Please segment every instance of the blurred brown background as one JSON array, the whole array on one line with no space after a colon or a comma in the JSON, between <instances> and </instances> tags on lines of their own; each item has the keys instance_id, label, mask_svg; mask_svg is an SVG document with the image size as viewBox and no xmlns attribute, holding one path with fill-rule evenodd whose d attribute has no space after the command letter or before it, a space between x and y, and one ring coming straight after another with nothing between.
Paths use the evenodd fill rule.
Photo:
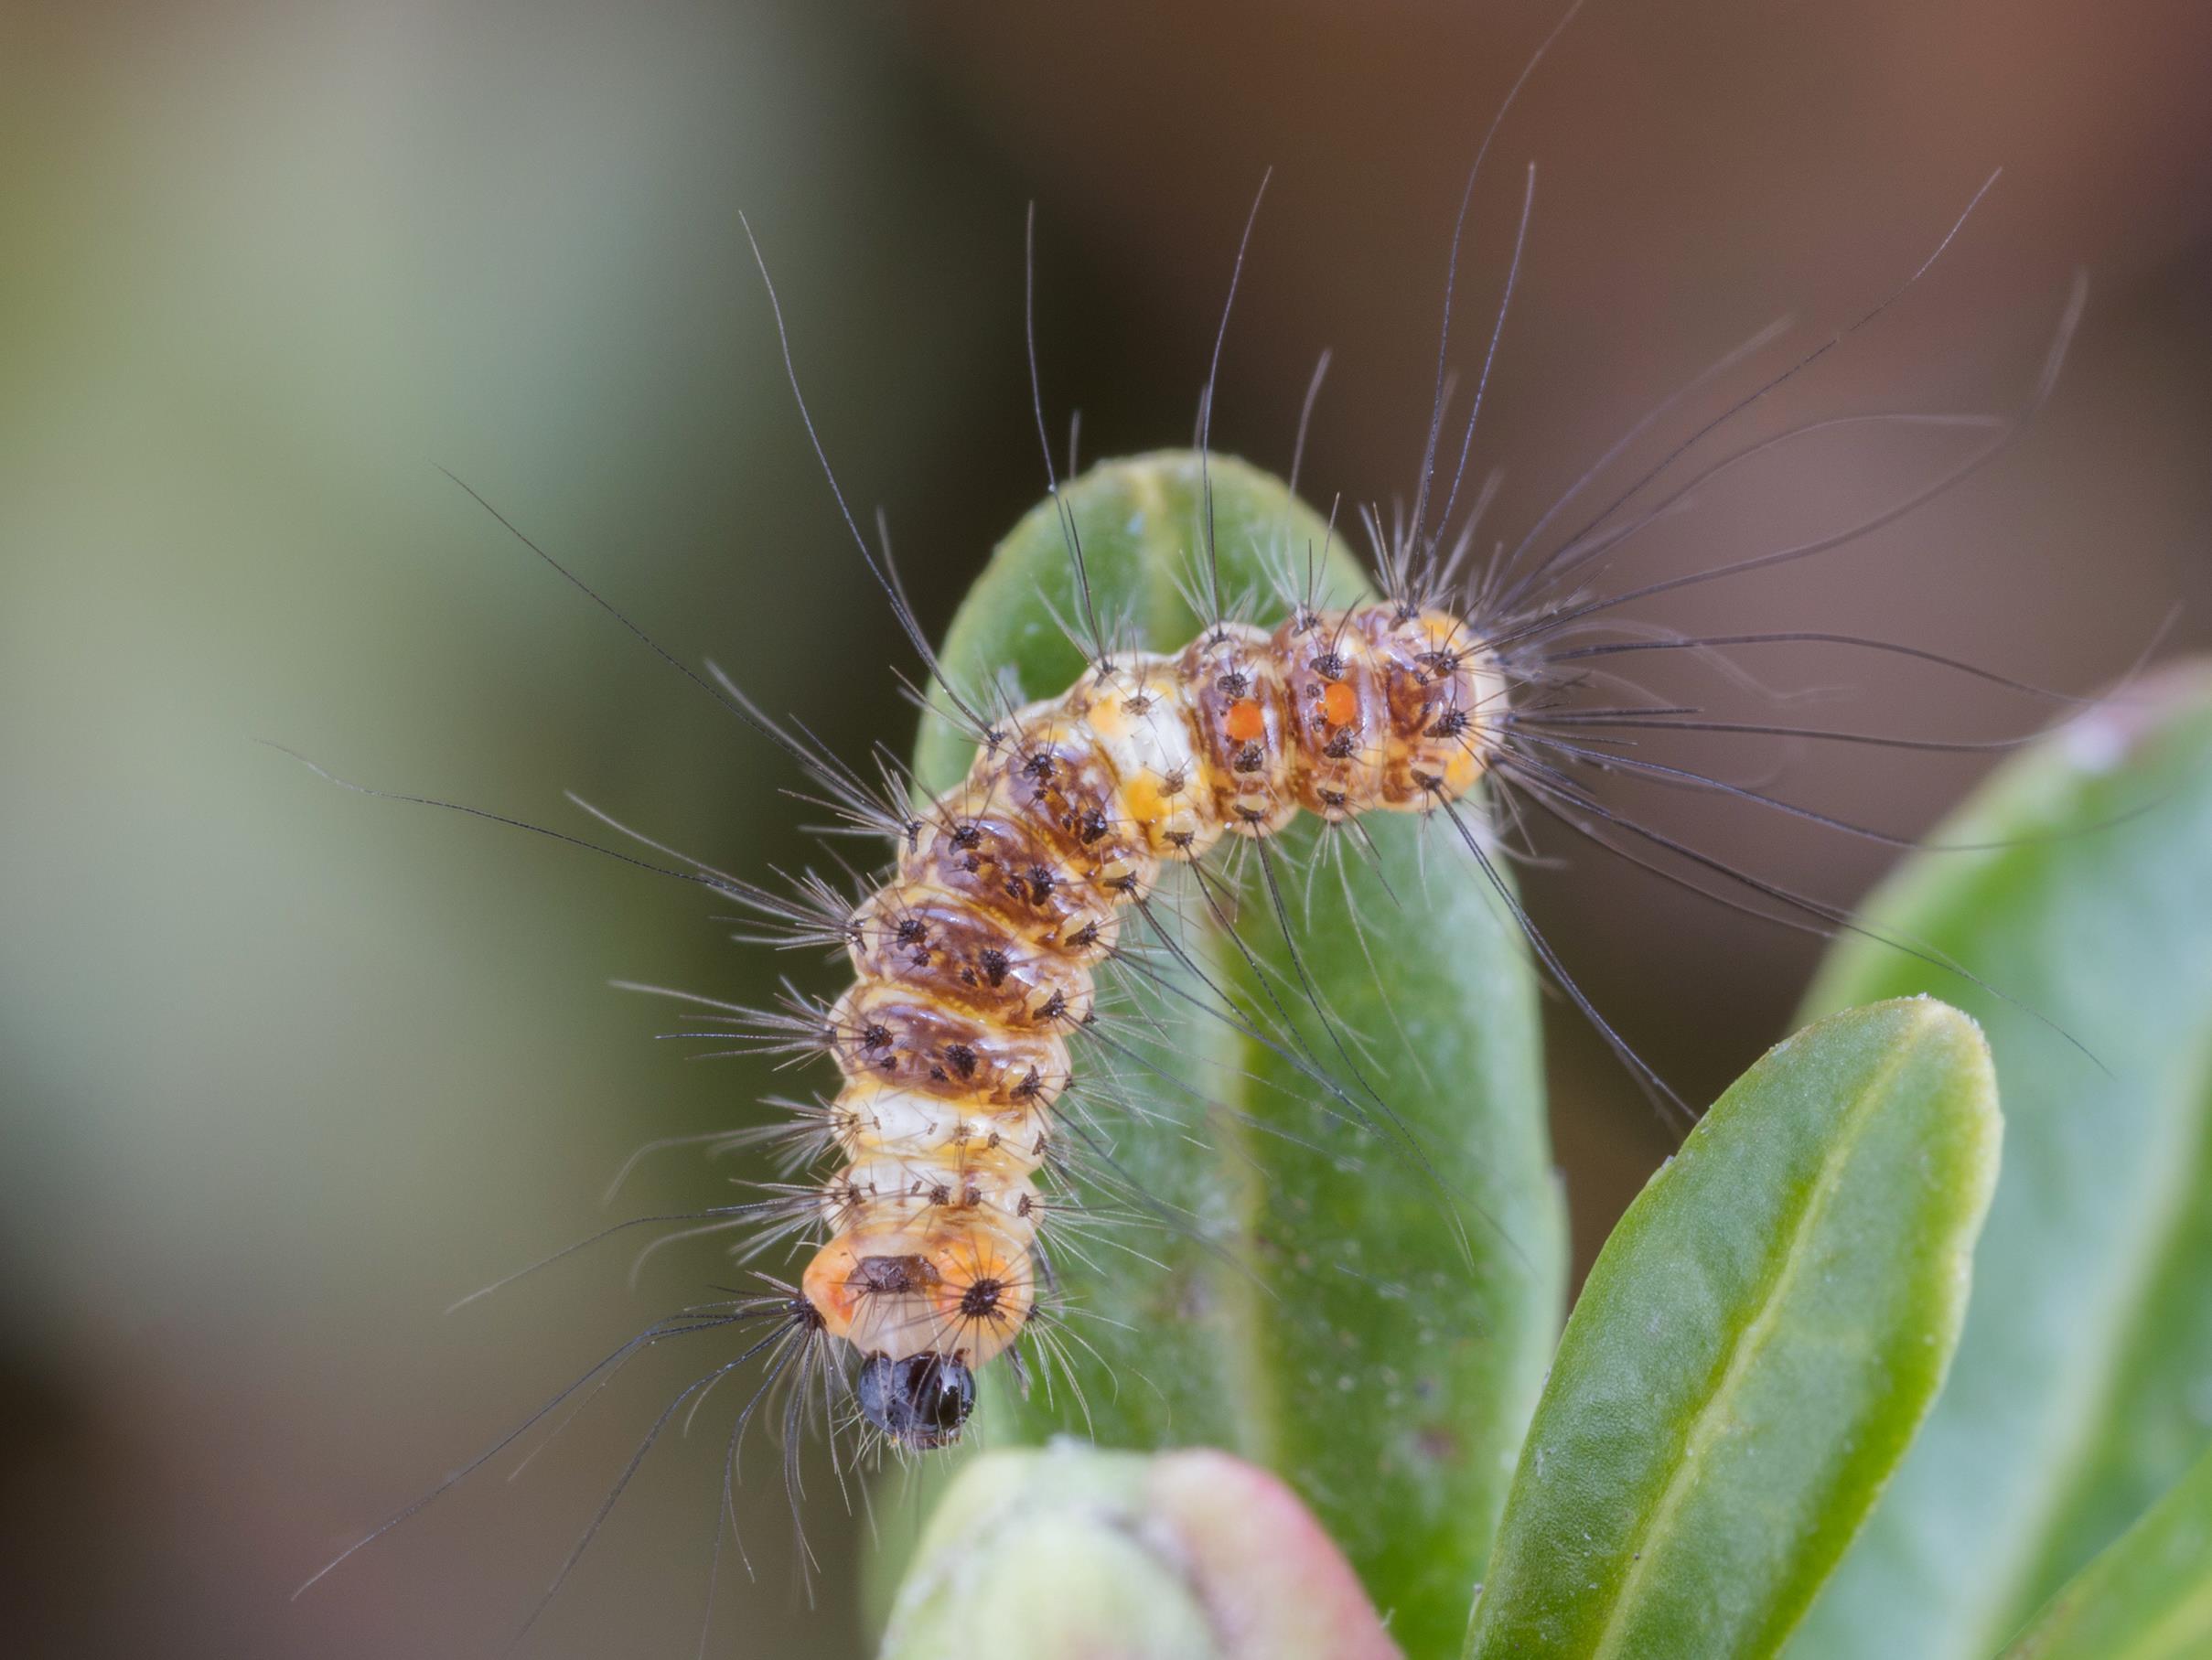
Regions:
<instances>
[{"instance_id":1,"label":"blurred brown background","mask_svg":"<svg viewBox=\"0 0 2212 1660\"><path fill-rule=\"evenodd\" d=\"M912 730L889 673L903 659L803 448L736 212L751 214L782 284L812 404L855 502L886 505L925 619L940 626L993 539L1041 489L1020 364L1021 215L1038 202L1044 359L1057 421L1079 404L1090 455L1185 442L1237 230L1262 167L1276 167L1221 375L1219 441L1280 467L1315 353L1337 349L1306 466L1314 493L1387 502L1412 484L1449 220L1474 138L1554 13L1551 4L707 5L17 5L0 75L0 1619L16 1654L338 1656L494 1653L683 1368L647 1367L509 1486L501 1466L291 1604L288 1590L363 1525L409 1499L638 1324L726 1273L712 1251L667 1253L632 1295L615 1248L447 1318L446 1301L592 1226L600 1183L639 1141L744 1119L769 1076L651 1044L664 1013L604 986L616 974L757 997L786 964L725 944L696 894L533 838L340 793L254 740L285 742L353 776L581 828L564 787L746 875L806 857L781 765L525 556L435 469L458 471L691 660L712 655L850 755ZM1507 127L1473 218L1461 361L1487 328L1527 160L1541 166L1534 229L1480 452L1507 473L1497 524L1518 530L1649 402L1785 310L1820 339L1916 266L1993 165L2007 176L1928 281L1758 420L1885 408L2006 407L2025 391L2077 265L2096 278L2088 320L2054 405L2006 461L1863 545L1756 581L1691 590L1645 615L1702 631L1798 626L1886 635L2073 690L2121 673L2178 605L2167 653L2203 646L2212 587L2212 23L2201 5L1596 3L1561 43ZM1692 1100L1705 1100L1784 1026L1816 947L1583 857L1527 878L1532 905L1597 1000ZM660 1456L525 1652L552 1655L688 1654L703 1590L714 1441ZM1928 469L1927 445L1862 437L1788 451L1639 551L1638 575L1737 557L1848 519ZM796 1598L770 1457L747 1489L757 1583L725 1569L722 1652L852 1655L857 1524L814 1494L822 1606ZM1556 1117L1584 1258L1670 1136L1572 1019L1557 1021ZM1917 832L1974 776L1972 757L1682 749L1869 823ZM1784 685L1870 684L1817 719L1932 736L2001 736L2046 712L1892 666L1780 652L1756 665ZM1847 901L1887 855L1743 807L1660 803L1711 851ZM715 1200L720 1175L668 1154L626 1196L640 1211Z\"/></svg>"}]
</instances>

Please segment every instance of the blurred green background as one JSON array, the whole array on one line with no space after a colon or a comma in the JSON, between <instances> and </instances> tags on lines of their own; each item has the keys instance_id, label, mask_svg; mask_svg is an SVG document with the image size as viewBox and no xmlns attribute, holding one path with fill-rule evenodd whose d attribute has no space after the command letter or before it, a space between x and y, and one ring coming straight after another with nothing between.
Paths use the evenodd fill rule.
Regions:
<instances>
[{"instance_id":1,"label":"blurred green background","mask_svg":"<svg viewBox=\"0 0 2212 1660\"><path fill-rule=\"evenodd\" d=\"M757 999L785 969L828 986L827 970L725 944L699 894L525 835L339 792L255 740L281 741L353 777L585 830L564 787L746 876L807 858L789 769L525 555L435 468L462 475L691 661L710 655L849 755L912 733L891 669L907 660L859 573L794 418L736 214L750 214L783 287L811 400L856 506L885 505L925 621L940 625L993 541L1041 490L1020 359L1021 216L1038 202L1043 359L1057 423L1079 404L1090 455L1186 442L1234 238L1262 166L1277 167L1221 375L1219 442L1281 467L1315 355L1337 351L1307 459L1309 494L1387 502L1412 483L1449 218L1472 141L1552 16L1552 5L704 5L15 4L0 65L0 1626L16 1654L338 1656L486 1653L498 1647L687 1363L645 1365L510 1486L497 1469L290 1604L292 1585L635 1328L729 1273L711 1245L661 1254L632 1293L614 1247L447 1318L449 1299L595 1226L602 1183L640 1141L747 1120L771 1075L651 1042L666 1013L605 986L617 974ZM2076 690L2121 673L2178 607L2164 652L2206 644L2212 510L2212 26L2195 4L1753 5L1594 5L1530 88L1476 209L1467 316L1493 304L1524 160L1541 163L1535 231L1491 398L1483 461L1508 468L1497 523L1518 529L1654 398L1785 309L1821 338L1912 269L1994 164L2008 176L1929 281L1770 413L2004 405L2029 383L2073 268L2096 276L2088 325L2048 417L2007 462L1846 554L1680 595L1653 618L1711 631L1799 626L1887 635ZM1706 1100L1777 1033L1815 946L1581 859L1529 875L1531 903L1597 1000L1691 1100ZM687 1654L703 1598L717 1431L657 1457L527 1652L558 1655ZM1788 451L1656 541L1652 573L1756 552L1893 495L1911 448L1859 440ZM821 1607L797 1595L771 1458L746 1491L757 1582L725 1571L724 1652L852 1655L859 1522L814 1492ZM1572 1019L1557 1021L1556 1119L1584 1260L1670 1136ZM1785 764L1793 798L1914 831L1970 781L1969 759L1685 747L1693 764ZM1792 686L1872 679L1835 723L1953 737L2019 732L2039 713L1945 680L1805 654L1760 665ZM1734 806L1671 802L1672 823L1716 854L1849 900L1886 855ZM664 1154L625 1197L638 1210L717 1202L728 1173Z\"/></svg>"}]
</instances>

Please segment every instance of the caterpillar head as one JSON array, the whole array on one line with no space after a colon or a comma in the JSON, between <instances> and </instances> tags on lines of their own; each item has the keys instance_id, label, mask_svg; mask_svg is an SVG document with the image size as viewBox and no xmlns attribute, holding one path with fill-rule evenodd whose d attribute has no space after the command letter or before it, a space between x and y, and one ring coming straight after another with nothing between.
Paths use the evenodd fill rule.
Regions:
<instances>
[{"instance_id":1,"label":"caterpillar head","mask_svg":"<svg viewBox=\"0 0 2212 1660\"><path fill-rule=\"evenodd\" d=\"M863 1364L855 1386L859 1405L865 1419L903 1447L918 1451L933 1451L956 1441L975 1403L976 1392L972 1372L960 1357L926 1353L895 1360L884 1353L871 1355Z\"/></svg>"}]
</instances>

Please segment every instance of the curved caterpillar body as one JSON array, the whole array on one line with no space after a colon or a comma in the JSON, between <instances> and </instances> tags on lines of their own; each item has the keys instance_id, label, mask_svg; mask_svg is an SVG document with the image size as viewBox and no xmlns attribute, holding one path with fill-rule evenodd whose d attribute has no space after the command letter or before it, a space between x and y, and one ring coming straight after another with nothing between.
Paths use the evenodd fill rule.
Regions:
<instances>
[{"instance_id":1,"label":"curved caterpillar body","mask_svg":"<svg viewBox=\"0 0 2212 1660\"><path fill-rule=\"evenodd\" d=\"M802 771L840 831L892 837L893 866L858 902L811 871L768 888L689 857L586 809L650 856L461 806L708 889L751 914L749 941L843 950L855 981L828 1006L792 987L769 1009L665 989L727 1053L832 1059L843 1083L828 1102L781 1102L794 1120L671 1139L729 1148L782 1141L797 1181L747 1184L763 1197L618 1223L532 1267L639 1224L694 1223L661 1240L746 1228L739 1262L787 1243L813 1248L801 1274L655 1321L435 1489L326 1563L312 1583L656 1345L715 1333L739 1342L662 1409L531 1617L556 1592L662 1431L739 1367L759 1372L728 1431L719 1516L734 1532L736 1452L757 1414L781 1417L786 1488L799 1519L801 1440L820 1428L833 1459L855 1412L891 1448L926 1452L961 1439L991 1361L1058 1363L1088 1424L1090 1408L1060 1345L1047 1224L1117 1221L1051 1184L1073 1169L1187 1240L1158 1276L1175 1299L1107 1301L1127 1276L1096 1273L1073 1301L1130 1337L1117 1356L1073 1337L1107 1373L1133 1348L1187 1362L1218 1323L1242 1338L1113 1426L1139 1447L1264 1417L1272 1451L1298 1448L1318 1504L1363 1571L1420 1561L1396 1628L1454 1644L1557 1332L1568 1258L1544 1116L1533 987L1545 973L1656 1101L1682 1105L1582 992L1518 899L1502 859L1533 850L1519 812L1730 909L1817 934L1846 930L1954 966L1612 807L1591 787L1601 777L1712 794L1892 846L1903 839L1637 749L1648 734L1713 732L1933 750L1991 746L1709 716L1701 703L1660 701L1609 661L1629 652L1693 653L1741 683L1720 648L1816 642L1908 658L2039 696L2056 696L1918 648L1806 628L1702 636L1613 616L1633 602L1809 558L1891 523L2000 455L2047 397L2084 304L2077 281L2033 392L2012 416L1887 411L1799 422L1704 455L1694 449L1870 322L1933 264L1932 255L1886 301L1764 378L1616 489L1613 471L1648 432L1781 337L1764 328L1659 402L1476 573L1489 483L1463 493L1489 357L1455 451L1444 447L1449 302L1411 514L1365 509L1371 573L1295 493L1315 375L1284 485L1212 451L1210 369L1194 450L1059 477L1031 347L1031 390L1049 494L1002 544L940 651L855 519L807 409L765 258L760 271L800 415L851 539L932 684L912 770L879 748L875 780L763 712L718 669L696 673L526 536L524 545ZM1979 432L1963 458L1841 529L1674 575L1615 576L1635 541L1731 470L1798 438L1845 424ZM1267 844L1303 812L1333 826L1375 812L1444 815L1476 876L1394 926L1389 981L1360 926L1358 888L1404 905L1383 867L1426 844L1366 828L1313 847L1335 859L1344 904L1306 926L1348 973L1311 972ZM1183 1093L1251 1172L1178 1201L1187 1124L1163 1111L1134 1167L1096 1139L1069 1051L1079 1033L1151 1075L1120 1107ZM1283 951L1263 956L1241 937L1201 860L1226 837L1254 853ZM1383 1204L1342 1138L1301 1135L1317 1119L1381 1134L1439 1200L1421 1220ZM1229 972L1215 977L1155 916L1154 890L1197 889ZM1208 1055L1150 1017L1180 996L1234 1042ZM1149 1038L1097 1020L1101 970L1118 962ZM1142 594L1148 644L1187 643L1167 655L1118 649L1115 607ZM1272 1099L1256 1113L1191 1087L1206 1066ZM1264 1346L1277 1385L1251 1413L1240 1365ZM1338 1404L1368 1383L1380 1408L1345 1434ZM1477 1261L1459 1224L1462 1201L1498 1238ZM1487 784L1513 835L1458 805ZM1327 1229L1350 1218L1368 1251L1329 1256ZM1237 1142L1250 1128L1305 1156L1262 1159ZM1393 995L1434 984L1440 998L1401 1021ZM1489 341L1494 350L1520 259L1518 235ZM1218 1255L1233 1294L1185 1266ZM1272 629L1237 619L1261 605L1290 613ZM1147 924L1162 961L1122 932ZM1371 869L1347 876L1355 841Z\"/></svg>"},{"instance_id":2,"label":"curved caterpillar body","mask_svg":"<svg viewBox=\"0 0 2212 1660\"><path fill-rule=\"evenodd\" d=\"M1506 677L1464 621L1446 613L1382 604L1336 613L1304 608L1274 631L1229 622L1208 627L1178 655L1118 654L1059 697L1029 705L918 821L887 883L856 907L845 934L857 980L830 1012L831 1050L846 1080L829 1114L844 1167L829 1183L824 1212L832 1235L805 1269L801 1293L826 1332L864 1356L855 1390L864 1416L903 1446L929 1450L955 1440L975 1400L974 1373L1018 1336L1036 1301L1040 1200L1033 1182L1052 1145L1054 1104L1069 1082L1068 1036L1092 1017L1094 969L1113 951L1122 907L1144 898L1167 862L1197 860L1225 835L1266 837L1305 810L1334 822L1373 810L1420 812L1466 795L1484 773L1483 723L1506 703Z\"/></svg>"}]
</instances>

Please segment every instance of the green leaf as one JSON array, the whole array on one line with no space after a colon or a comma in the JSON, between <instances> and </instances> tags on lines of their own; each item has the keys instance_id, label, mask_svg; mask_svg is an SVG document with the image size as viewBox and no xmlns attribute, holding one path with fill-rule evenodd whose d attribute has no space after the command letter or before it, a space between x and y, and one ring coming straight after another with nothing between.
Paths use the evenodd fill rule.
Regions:
<instances>
[{"instance_id":1,"label":"green leaf","mask_svg":"<svg viewBox=\"0 0 2212 1660\"><path fill-rule=\"evenodd\" d=\"M2003 1660L2198 1660L2212 1650L2212 1453L2207 1453L2155 1506L2054 1597L2003 1655Z\"/></svg>"},{"instance_id":2,"label":"green leaf","mask_svg":"<svg viewBox=\"0 0 2212 1660\"><path fill-rule=\"evenodd\" d=\"M1080 1394L1050 1376L1017 1402L1001 1366L988 1425L1003 1439L1090 1431L1110 1448L1216 1445L1280 1473L1321 1516L1412 1653L1455 1647L1559 1322L1565 1234L1548 1149L1534 985L1513 923L1444 827L1380 812L1325 841L1307 824L1268 844L1267 863L1224 845L1207 862L1234 895L1236 930L1265 977L1254 972L1183 869L1172 871L1153 914L1183 918L1178 945L1238 1006L1273 1046L1192 1005L1219 1002L1131 915L1122 938L1149 949L1142 973L1122 972L1097 1035L1077 1046L1078 1091L1104 1088L1116 1102L1095 1113L1122 1191L1094 1195L1102 1210L1152 1215L1066 1236L1056 1261L1071 1305L1060 1344ZM1106 626L1154 650L1180 650L1200 627L1188 605L1202 505L1196 455L1176 452L1103 465L1066 489ZM1058 520L1041 505L1002 543L950 628L942 659L954 686L981 696L1011 672L1024 698L1058 696L1087 665L1064 628L1081 618ZM1223 595L1265 624L1287 614L1270 571L1319 569L1319 604L1358 604L1366 581L1326 524L1267 475L1223 458L1212 464ZM941 790L965 770L972 745L951 723L929 717L917 751L922 786ZM1292 921L1294 964L1264 883L1271 868ZM1305 1009L1301 964L1331 1022Z\"/></svg>"},{"instance_id":3,"label":"green leaf","mask_svg":"<svg viewBox=\"0 0 2212 1660\"><path fill-rule=\"evenodd\" d=\"M2006 1168L1977 1259L1975 1298L1949 1385L1895 1482L1791 1647L1792 1660L1985 1660L2046 1597L2116 1536L2189 1465L2212 1430L2212 675L2199 666L2136 690L2008 764L1933 841L2014 844L1989 852L1927 852L1909 861L1867 905L1871 923L1970 967L2015 1002L1890 948L1858 939L1836 950L1810 997L1815 1009L1926 989L1956 1000L1983 1023L1996 1057L2009 1123Z\"/></svg>"},{"instance_id":4,"label":"green leaf","mask_svg":"<svg viewBox=\"0 0 2212 1660\"><path fill-rule=\"evenodd\" d=\"M1104 1660L1112 1655L1146 1660L1395 1660L1398 1654L1342 1556L1283 1483L1252 1466L1219 1452L1104 1453L1063 1440L1046 1451L995 1452L967 1464L934 1512L886 1628L884 1660Z\"/></svg>"},{"instance_id":5,"label":"green leaf","mask_svg":"<svg viewBox=\"0 0 2212 1660\"><path fill-rule=\"evenodd\" d=\"M1971 1022L1941 1003L1918 999L1852 1011L1809 1028L1768 1053L1723 1096L1630 1207L1602 1251L1569 1323L1519 1463L1468 1652L1476 1656L1587 1660L1730 1660L1776 1652L1867 1512L1939 1387L1967 1302L1970 1254L1996 1177L2002 1128L1988 1054Z\"/></svg>"}]
</instances>

